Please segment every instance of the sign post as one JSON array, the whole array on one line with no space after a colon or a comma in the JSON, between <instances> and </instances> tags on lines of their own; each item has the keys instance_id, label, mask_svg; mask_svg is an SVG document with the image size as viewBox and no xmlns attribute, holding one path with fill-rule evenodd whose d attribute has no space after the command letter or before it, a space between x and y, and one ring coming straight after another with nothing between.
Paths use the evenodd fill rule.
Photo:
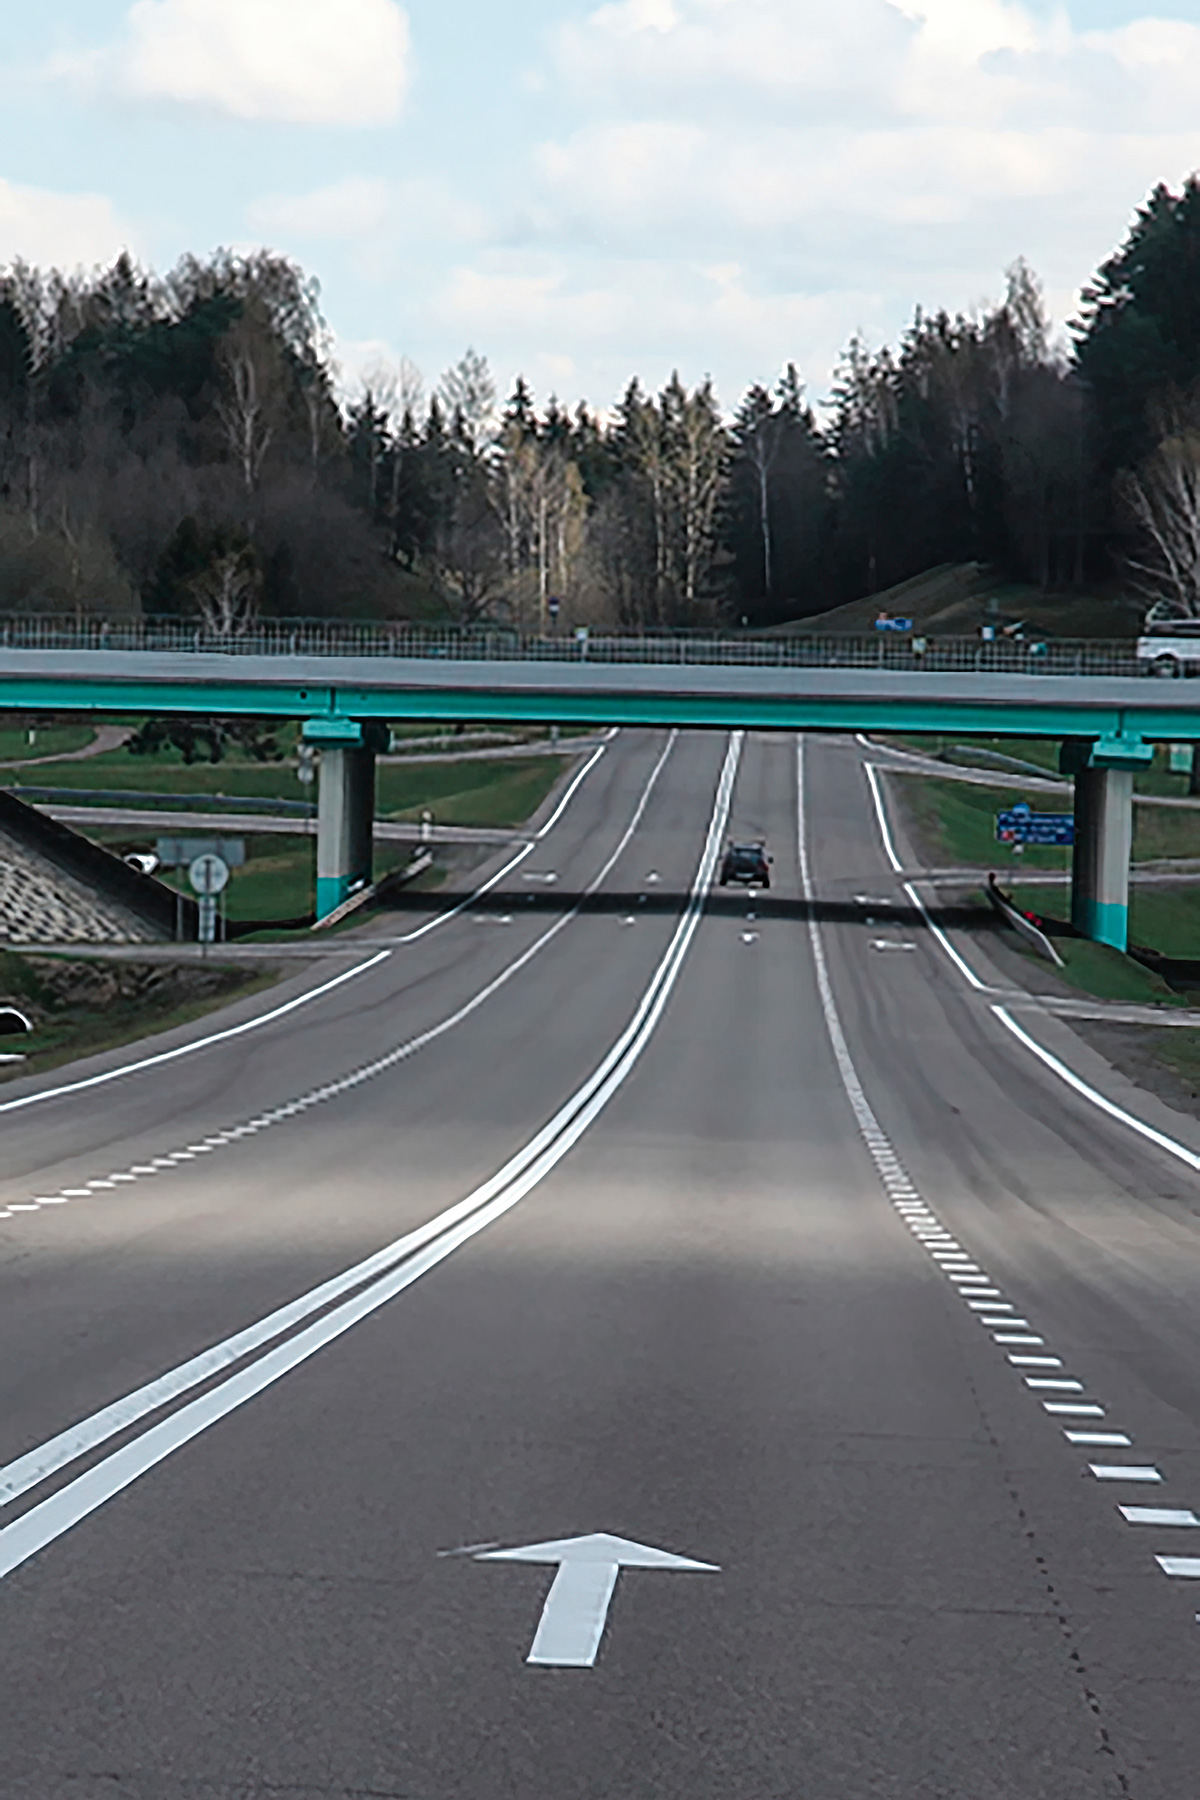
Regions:
<instances>
[{"instance_id":1,"label":"sign post","mask_svg":"<svg viewBox=\"0 0 1200 1800\"><path fill-rule=\"evenodd\" d=\"M229 865L216 852L206 852L194 858L189 868L189 881L198 898L199 928L199 940L206 955L207 947L215 938L218 897L227 885L230 875Z\"/></svg>"}]
</instances>

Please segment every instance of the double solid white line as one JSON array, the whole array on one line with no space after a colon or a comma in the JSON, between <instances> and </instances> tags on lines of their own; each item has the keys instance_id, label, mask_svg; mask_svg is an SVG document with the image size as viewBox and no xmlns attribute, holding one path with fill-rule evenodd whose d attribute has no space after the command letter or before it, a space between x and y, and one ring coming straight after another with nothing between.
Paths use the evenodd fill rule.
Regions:
<instances>
[{"instance_id":1,"label":"double solid white line","mask_svg":"<svg viewBox=\"0 0 1200 1800\"><path fill-rule=\"evenodd\" d=\"M497 1174L453 1207L318 1288L64 1432L0 1470L0 1505L6 1505L154 1410L209 1379L319 1312L315 1321L102 1459L0 1531L0 1577L9 1574L188 1442L291 1371L419 1279L513 1207L561 1161L628 1077L663 1013L700 920L724 837L742 745L742 733L731 736L699 865L683 913L628 1025L592 1074L551 1119Z\"/></svg>"}]
</instances>

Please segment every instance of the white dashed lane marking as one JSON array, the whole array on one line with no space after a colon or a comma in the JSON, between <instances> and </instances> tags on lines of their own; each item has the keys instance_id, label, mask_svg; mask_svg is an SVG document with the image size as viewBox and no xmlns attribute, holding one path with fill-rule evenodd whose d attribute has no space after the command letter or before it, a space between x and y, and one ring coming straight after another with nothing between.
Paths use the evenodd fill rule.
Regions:
<instances>
[{"instance_id":1,"label":"white dashed lane marking","mask_svg":"<svg viewBox=\"0 0 1200 1800\"><path fill-rule=\"evenodd\" d=\"M1122 1481L1149 1484L1157 1484L1163 1481L1162 1473L1155 1467L1146 1465L1089 1464L1090 1473L1099 1481Z\"/></svg>"},{"instance_id":2,"label":"white dashed lane marking","mask_svg":"<svg viewBox=\"0 0 1200 1800\"><path fill-rule=\"evenodd\" d=\"M941 1222L912 1181L868 1102L847 1044L832 989L821 931L813 909L815 894L809 865L804 797L804 738L797 738L798 837L801 889L809 910L808 928L818 991L832 1050L861 1138L897 1214L932 1265L957 1292L958 1298L992 1333L997 1346L1044 1347L1045 1340L995 1286L983 1285L989 1279ZM1104 1420L1106 1408L1084 1395L1084 1383L1071 1376L1020 1375L1024 1387L1038 1396L1042 1412L1058 1420ZM1118 1511L1127 1524L1168 1528L1200 1526L1200 1518L1187 1509L1119 1507ZM1163 1474L1152 1465L1088 1464L1089 1472L1097 1481L1162 1484ZM1132 1437L1116 1430L1082 1429L1063 1426L1062 1434L1068 1445L1097 1448L1132 1448ZM1200 1558L1157 1555L1155 1561L1167 1576L1200 1580ZM1005 1355L1014 1373L1027 1368L1062 1368L1060 1356ZM868 768L886 848L895 869L901 868L889 840L873 770ZM980 985L931 920L926 922L975 987ZM1081 1396L1077 1398L1040 1398L1047 1392ZM877 939L872 948L900 947Z\"/></svg>"}]
</instances>

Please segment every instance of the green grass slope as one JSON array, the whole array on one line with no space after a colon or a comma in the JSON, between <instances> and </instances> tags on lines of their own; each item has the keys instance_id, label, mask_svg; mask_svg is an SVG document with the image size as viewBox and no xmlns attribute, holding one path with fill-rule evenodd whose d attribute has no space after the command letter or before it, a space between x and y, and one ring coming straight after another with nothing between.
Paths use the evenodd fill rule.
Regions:
<instances>
[{"instance_id":1,"label":"green grass slope","mask_svg":"<svg viewBox=\"0 0 1200 1800\"><path fill-rule=\"evenodd\" d=\"M985 564L942 564L891 588L773 629L769 635L860 635L872 633L879 611L913 619L915 628L928 635L972 636L991 618L1026 620L1034 630L1058 637L1127 638L1136 635L1142 613L1139 604L1121 597L1048 595L1027 584L1014 583Z\"/></svg>"}]
</instances>

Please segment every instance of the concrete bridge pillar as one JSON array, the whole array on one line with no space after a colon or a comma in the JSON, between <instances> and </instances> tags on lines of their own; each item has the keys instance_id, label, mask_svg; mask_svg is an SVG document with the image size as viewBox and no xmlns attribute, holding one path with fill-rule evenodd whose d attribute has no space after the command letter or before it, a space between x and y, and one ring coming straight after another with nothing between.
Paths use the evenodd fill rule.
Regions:
<instances>
[{"instance_id":1,"label":"concrete bridge pillar","mask_svg":"<svg viewBox=\"0 0 1200 1800\"><path fill-rule=\"evenodd\" d=\"M317 831L316 885L316 918L325 918L361 887L371 884L373 872L373 834L375 799L375 756L387 744L387 729L374 723L363 724L350 720L325 718L307 721L304 727L304 740L320 750Z\"/></svg>"},{"instance_id":2,"label":"concrete bridge pillar","mask_svg":"<svg viewBox=\"0 0 1200 1800\"><path fill-rule=\"evenodd\" d=\"M1133 814L1133 774L1153 761L1153 746L1137 738L1113 737L1095 740L1071 739L1063 744L1061 768L1074 776L1075 837L1072 876L1072 922L1078 933L1093 941L1108 944L1124 952L1128 946L1128 913Z\"/></svg>"},{"instance_id":3,"label":"concrete bridge pillar","mask_svg":"<svg viewBox=\"0 0 1200 1800\"><path fill-rule=\"evenodd\" d=\"M1132 835L1132 807L1133 775L1130 770L1088 768L1074 775L1075 833L1072 878L1072 924L1084 937L1126 951L1128 942L1128 904Z\"/></svg>"}]
</instances>

